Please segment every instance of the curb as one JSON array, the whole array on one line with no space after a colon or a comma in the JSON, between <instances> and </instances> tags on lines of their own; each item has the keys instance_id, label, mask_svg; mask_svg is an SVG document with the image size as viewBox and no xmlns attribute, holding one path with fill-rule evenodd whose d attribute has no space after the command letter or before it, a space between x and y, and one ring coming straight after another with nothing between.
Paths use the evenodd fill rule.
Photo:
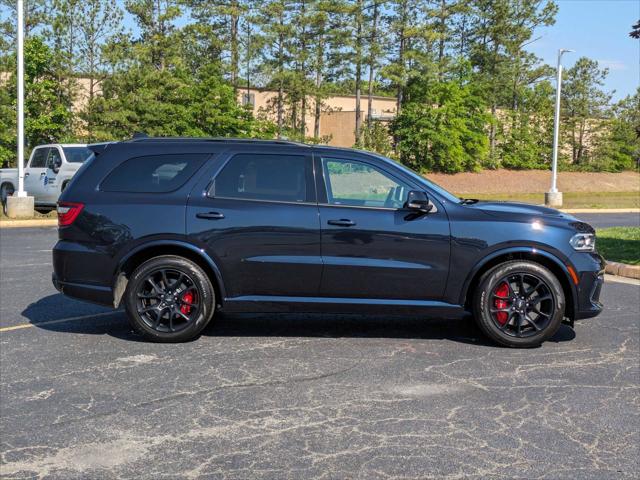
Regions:
<instances>
[{"instance_id":1,"label":"curb","mask_svg":"<svg viewBox=\"0 0 640 480\"><path fill-rule=\"evenodd\" d=\"M48 218L46 219L38 219L16 220L4 220L0 221L0 228L11 228L44 227L52 227L57 226L57 218Z\"/></svg>"},{"instance_id":2,"label":"curb","mask_svg":"<svg viewBox=\"0 0 640 480\"><path fill-rule=\"evenodd\" d=\"M605 273L629 278L640 279L640 265L630 265L618 262L613 262L607 261L605 268Z\"/></svg>"}]
</instances>

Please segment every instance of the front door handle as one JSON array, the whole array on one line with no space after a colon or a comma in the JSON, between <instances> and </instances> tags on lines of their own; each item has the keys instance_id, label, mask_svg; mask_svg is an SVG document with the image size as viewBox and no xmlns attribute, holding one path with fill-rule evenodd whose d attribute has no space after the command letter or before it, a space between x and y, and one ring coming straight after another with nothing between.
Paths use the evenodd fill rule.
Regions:
<instances>
[{"instance_id":1,"label":"front door handle","mask_svg":"<svg viewBox=\"0 0 640 480\"><path fill-rule=\"evenodd\" d=\"M202 219L214 220L221 219L225 218L224 214L223 214L219 212L201 212L203 213L198 213L197 212L196 217Z\"/></svg>"},{"instance_id":2,"label":"front door handle","mask_svg":"<svg viewBox=\"0 0 640 480\"><path fill-rule=\"evenodd\" d=\"M337 220L328 220L327 224L331 225L338 226L344 226L348 227L357 225L356 224L356 222L349 219L341 219Z\"/></svg>"}]
</instances>

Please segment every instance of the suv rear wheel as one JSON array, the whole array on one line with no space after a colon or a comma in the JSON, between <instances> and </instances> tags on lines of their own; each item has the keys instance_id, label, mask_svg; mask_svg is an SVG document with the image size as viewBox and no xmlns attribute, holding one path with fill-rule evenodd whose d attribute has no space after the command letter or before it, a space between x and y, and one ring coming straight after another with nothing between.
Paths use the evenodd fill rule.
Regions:
<instances>
[{"instance_id":1,"label":"suv rear wheel","mask_svg":"<svg viewBox=\"0 0 640 480\"><path fill-rule=\"evenodd\" d=\"M510 261L499 265L488 271L482 276L473 303L475 319L481 330L491 339L500 344L511 347L532 347L537 346L554 335L560 327L564 315L565 303L564 293L558 279L545 267L537 263L526 261Z\"/></svg>"},{"instance_id":2,"label":"suv rear wheel","mask_svg":"<svg viewBox=\"0 0 640 480\"><path fill-rule=\"evenodd\" d=\"M192 261L176 256L159 256L144 262L135 270L128 283L124 297L124 301L129 320L134 330L150 340L158 342L179 342L192 339L204 329L213 316L215 305L215 292L210 280L200 267Z\"/></svg>"}]
</instances>

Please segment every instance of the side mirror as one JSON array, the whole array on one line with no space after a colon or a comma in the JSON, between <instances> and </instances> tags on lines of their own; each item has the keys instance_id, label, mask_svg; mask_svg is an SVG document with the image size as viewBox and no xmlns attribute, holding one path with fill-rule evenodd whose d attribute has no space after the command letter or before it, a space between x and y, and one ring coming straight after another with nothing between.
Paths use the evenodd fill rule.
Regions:
<instances>
[{"instance_id":1,"label":"side mirror","mask_svg":"<svg viewBox=\"0 0 640 480\"><path fill-rule=\"evenodd\" d=\"M433 204L429 202L426 192L415 190L408 192L407 200L405 204L405 208L411 210L423 213L429 213L433 208Z\"/></svg>"},{"instance_id":2,"label":"side mirror","mask_svg":"<svg viewBox=\"0 0 640 480\"><path fill-rule=\"evenodd\" d=\"M51 168L53 172L57 174L59 171L62 164L62 161L60 157L56 157L58 158L55 158L53 164Z\"/></svg>"}]
</instances>

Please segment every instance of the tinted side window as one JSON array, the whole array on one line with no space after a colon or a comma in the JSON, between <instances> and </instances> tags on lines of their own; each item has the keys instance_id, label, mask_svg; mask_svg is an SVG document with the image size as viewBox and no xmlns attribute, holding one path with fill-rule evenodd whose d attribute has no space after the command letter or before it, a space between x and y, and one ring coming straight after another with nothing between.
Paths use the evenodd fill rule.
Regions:
<instances>
[{"instance_id":1,"label":"tinted side window","mask_svg":"<svg viewBox=\"0 0 640 480\"><path fill-rule=\"evenodd\" d=\"M410 188L386 173L370 165L356 161L327 158L323 158L322 161L329 204L340 205L375 207L393 208L398 209L404 206Z\"/></svg>"},{"instance_id":2,"label":"tinted side window","mask_svg":"<svg viewBox=\"0 0 640 480\"><path fill-rule=\"evenodd\" d=\"M184 185L189 178L195 173L209 156L209 154L170 154L164 155L145 156L132 158L116 166L102 182L100 187L101 191L122 192L157 193L169 192L177 189Z\"/></svg>"},{"instance_id":3,"label":"tinted side window","mask_svg":"<svg viewBox=\"0 0 640 480\"><path fill-rule=\"evenodd\" d=\"M59 152L57 148L51 148L49 151L49 155L48 155L46 164L47 168L52 169L55 165L56 161L62 162L62 160Z\"/></svg>"},{"instance_id":4,"label":"tinted side window","mask_svg":"<svg viewBox=\"0 0 640 480\"><path fill-rule=\"evenodd\" d=\"M239 154L230 159L216 178L212 193L217 197L260 200L298 202L315 201L311 163L305 156L291 155Z\"/></svg>"},{"instance_id":5,"label":"tinted side window","mask_svg":"<svg viewBox=\"0 0 640 480\"><path fill-rule=\"evenodd\" d=\"M49 148L39 148L34 151L29 167L34 168L45 168L46 164L47 156Z\"/></svg>"}]
</instances>

